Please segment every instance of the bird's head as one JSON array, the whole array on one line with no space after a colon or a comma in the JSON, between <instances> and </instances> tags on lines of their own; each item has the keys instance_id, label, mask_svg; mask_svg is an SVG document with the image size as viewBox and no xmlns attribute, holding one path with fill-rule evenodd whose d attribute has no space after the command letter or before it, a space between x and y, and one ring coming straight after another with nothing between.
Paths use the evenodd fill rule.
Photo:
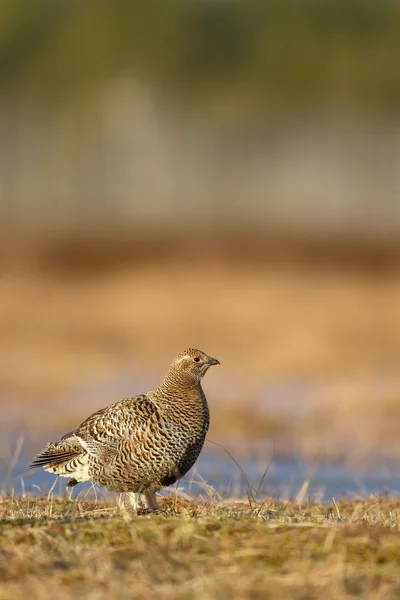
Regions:
<instances>
[{"instance_id":1,"label":"bird's head","mask_svg":"<svg viewBox=\"0 0 400 600\"><path fill-rule=\"evenodd\" d=\"M220 364L218 360L197 349L191 348L186 349L177 356L172 363L171 367L174 371L182 374L183 375L187 375L194 380L199 381L203 378L210 366L216 365Z\"/></svg>"}]
</instances>

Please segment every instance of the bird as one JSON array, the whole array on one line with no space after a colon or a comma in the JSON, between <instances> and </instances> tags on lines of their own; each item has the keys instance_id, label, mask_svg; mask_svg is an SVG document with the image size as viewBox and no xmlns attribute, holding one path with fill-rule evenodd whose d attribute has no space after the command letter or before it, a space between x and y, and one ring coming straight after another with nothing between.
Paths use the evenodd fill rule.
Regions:
<instances>
[{"instance_id":1,"label":"bird","mask_svg":"<svg viewBox=\"0 0 400 600\"><path fill-rule=\"evenodd\" d=\"M72 487L81 482L90 481L105 487L112 492L126 493L132 503L132 507L136 512L144 495L146 509L159 510L155 492L171 485L183 477L195 463L203 447L210 422L210 415L207 400L200 382L210 367L221 364L218 360L195 348L186 348L174 359L160 385L153 391L123 399L97 411L86 419L73 431L66 434L58 441L49 443L30 463L29 468L41 468L58 476L70 478L67 486Z\"/></svg>"}]
</instances>

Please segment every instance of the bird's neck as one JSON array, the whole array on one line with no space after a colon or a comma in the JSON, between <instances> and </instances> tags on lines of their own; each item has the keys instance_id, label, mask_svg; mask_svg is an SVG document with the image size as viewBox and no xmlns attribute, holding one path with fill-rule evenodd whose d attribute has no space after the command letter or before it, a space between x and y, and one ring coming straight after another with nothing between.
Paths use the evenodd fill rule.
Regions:
<instances>
[{"instance_id":1,"label":"bird's neck","mask_svg":"<svg viewBox=\"0 0 400 600\"><path fill-rule=\"evenodd\" d=\"M159 387L154 391L154 395L159 399L172 402L181 400L185 400L190 398L194 399L196 396L200 399L204 399L204 393L202 389L200 381L190 375L183 372L170 369Z\"/></svg>"}]
</instances>

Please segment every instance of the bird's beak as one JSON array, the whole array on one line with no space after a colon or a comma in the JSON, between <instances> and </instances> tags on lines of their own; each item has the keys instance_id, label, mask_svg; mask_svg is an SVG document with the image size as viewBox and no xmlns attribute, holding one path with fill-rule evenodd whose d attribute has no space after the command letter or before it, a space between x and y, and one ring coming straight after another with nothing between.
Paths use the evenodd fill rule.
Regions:
<instances>
[{"instance_id":1,"label":"bird's beak","mask_svg":"<svg viewBox=\"0 0 400 600\"><path fill-rule=\"evenodd\" d=\"M213 358L212 357L209 361L209 365L211 366L216 365L220 365L220 363L217 359Z\"/></svg>"}]
</instances>

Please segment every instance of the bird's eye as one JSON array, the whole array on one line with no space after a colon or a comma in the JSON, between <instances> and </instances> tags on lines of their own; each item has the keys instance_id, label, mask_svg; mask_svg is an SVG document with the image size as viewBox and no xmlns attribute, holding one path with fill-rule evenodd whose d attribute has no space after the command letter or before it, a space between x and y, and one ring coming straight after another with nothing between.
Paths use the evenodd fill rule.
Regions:
<instances>
[{"instance_id":1,"label":"bird's eye","mask_svg":"<svg viewBox=\"0 0 400 600\"><path fill-rule=\"evenodd\" d=\"M192 360L194 360L194 362L200 362L200 358L198 357L196 357Z\"/></svg>"}]
</instances>

